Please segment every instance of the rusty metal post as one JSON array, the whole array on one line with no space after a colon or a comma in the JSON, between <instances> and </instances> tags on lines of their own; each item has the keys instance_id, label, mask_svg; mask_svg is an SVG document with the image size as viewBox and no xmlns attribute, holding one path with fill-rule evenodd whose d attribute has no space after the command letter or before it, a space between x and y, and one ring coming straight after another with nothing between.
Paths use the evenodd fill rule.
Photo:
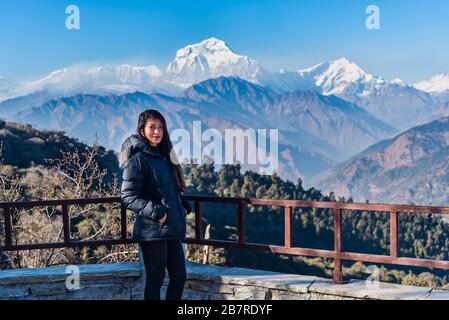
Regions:
<instances>
[{"instance_id":1,"label":"rusty metal post","mask_svg":"<svg viewBox=\"0 0 449 320\"><path fill-rule=\"evenodd\" d=\"M195 235L196 239L201 239L202 237L202 213L201 202L199 201L195 201Z\"/></svg>"},{"instance_id":2,"label":"rusty metal post","mask_svg":"<svg viewBox=\"0 0 449 320\"><path fill-rule=\"evenodd\" d=\"M127 212L126 208L122 202L121 204L121 239L125 240L126 238L127 240Z\"/></svg>"},{"instance_id":3,"label":"rusty metal post","mask_svg":"<svg viewBox=\"0 0 449 320\"><path fill-rule=\"evenodd\" d=\"M64 239L64 243L70 243L70 225L68 211L68 204L64 203L62 205L62 213L63 223Z\"/></svg>"},{"instance_id":4,"label":"rusty metal post","mask_svg":"<svg viewBox=\"0 0 449 320\"><path fill-rule=\"evenodd\" d=\"M245 212L244 207L243 200L240 200L238 203L237 207L238 219L237 223L238 229L238 240L239 244L244 244L245 242L245 237L246 233L245 228Z\"/></svg>"},{"instance_id":5,"label":"rusty metal post","mask_svg":"<svg viewBox=\"0 0 449 320\"><path fill-rule=\"evenodd\" d=\"M5 246L7 247L11 247L12 245L12 228L11 209L10 207L3 207L4 220L5 230Z\"/></svg>"},{"instance_id":6,"label":"rusty metal post","mask_svg":"<svg viewBox=\"0 0 449 320\"><path fill-rule=\"evenodd\" d=\"M398 257L398 212L396 211L390 211L390 256L394 257Z\"/></svg>"},{"instance_id":7,"label":"rusty metal post","mask_svg":"<svg viewBox=\"0 0 449 320\"><path fill-rule=\"evenodd\" d=\"M341 260L342 238L342 213L341 209L334 209L334 250L335 256L334 261L333 284L342 284L342 265Z\"/></svg>"},{"instance_id":8,"label":"rusty metal post","mask_svg":"<svg viewBox=\"0 0 449 320\"><path fill-rule=\"evenodd\" d=\"M284 246L288 248L291 248L292 245L291 240L291 218L292 208L288 206L284 207Z\"/></svg>"}]
</instances>

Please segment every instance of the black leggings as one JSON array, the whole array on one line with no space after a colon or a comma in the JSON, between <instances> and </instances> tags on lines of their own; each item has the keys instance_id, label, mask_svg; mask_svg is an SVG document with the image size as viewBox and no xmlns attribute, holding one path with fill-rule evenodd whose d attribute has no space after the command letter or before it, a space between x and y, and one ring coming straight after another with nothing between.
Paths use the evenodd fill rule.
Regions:
<instances>
[{"instance_id":1,"label":"black leggings","mask_svg":"<svg viewBox=\"0 0 449 320\"><path fill-rule=\"evenodd\" d=\"M139 242L142 253L144 263L146 272L146 280L144 296L145 300L160 300L160 292L165 276L165 268L167 268L169 276L169 283L166 292L166 300L181 300L185 282L186 282L186 268L184 251L181 240L164 240L160 241L151 241Z\"/></svg>"}]
</instances>

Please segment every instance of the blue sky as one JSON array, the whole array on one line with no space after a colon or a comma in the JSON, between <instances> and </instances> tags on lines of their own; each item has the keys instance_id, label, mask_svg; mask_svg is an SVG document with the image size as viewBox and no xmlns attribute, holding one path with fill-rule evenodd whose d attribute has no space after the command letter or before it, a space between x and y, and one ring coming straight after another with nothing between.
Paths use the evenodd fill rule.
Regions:
<instances>
[{"instance_id":1,"label":"blue sky","mask_svg":"<svg viewBox=\"0 0 449 320\"><path fill-rule=\"evenodd\" d=\"M257 60L266 68L273 71L282 68L294 70L344 56L358 64L367 71L388 79L399 78L412 82L424 79L434 74L449 71L449 0L418 1L414 0L374 1L350 0L208 0L186 1L164 0L129 1L107 0L96 1L26 0L0 0L0 75L7 78L34 79L44 75L53 70L81 62L155 64L163 69L172 60L177 49L212 36L225 40L235 52L249 56ZM81 30L68 31L65 27L66 5L76 4L81 10ZM370 3L380 7L381 30L372 31L365 28L365 9Z\"/></svg>"}]
</instances>

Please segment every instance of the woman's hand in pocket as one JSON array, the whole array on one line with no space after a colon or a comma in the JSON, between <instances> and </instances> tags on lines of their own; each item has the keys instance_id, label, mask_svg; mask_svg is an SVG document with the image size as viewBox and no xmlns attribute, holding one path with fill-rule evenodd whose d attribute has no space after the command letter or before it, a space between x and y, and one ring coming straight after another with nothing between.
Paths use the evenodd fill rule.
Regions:
<instances>
[{"instance_id":1,"label":"woman's hand in pocket","mask_svg":"<svg viewBox=\"0 0 449 320\"><path fill-rule=\"evenodd\" d=\"M167 217L167 213L165 213L165 214L159 221L160 224L162 224L166 221Z\"/></svg>"}]
</instances>

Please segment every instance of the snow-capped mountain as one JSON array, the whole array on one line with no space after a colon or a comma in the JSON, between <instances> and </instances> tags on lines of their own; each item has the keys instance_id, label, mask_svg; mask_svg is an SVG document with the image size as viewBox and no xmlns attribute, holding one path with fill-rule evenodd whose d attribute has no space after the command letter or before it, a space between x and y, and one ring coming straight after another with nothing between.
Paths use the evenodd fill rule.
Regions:
<instances>
[{"instance_id":1,"label":"snow-capped mountain","mask_svg":"<svg viewBox=\"0 0 449 320\"><path fill-rule=\"evenodd\" d=\"M260 82L277 90L282 91L309 90L312 89L318 91L322 94L327 95L341 95L345 94L360 95L367 95L374 89L379 88L387 83L383 78L375 76L366 72L356 64L343 57L335 60L320 63L309 68L301 69L294 71L290 71L282 70L259 79ZM397 83L401 80L396 80L392 83Z\"/></svg>"},{"instance_id":2,"label":"snow-capped mountain","mask_svg":"<svg viewBox=\"0 0 449 320\"><path fill-rule=\"evenodd\" d=\"M299 80L296 80L295 88L305 90L311 89L315 90L325 95L335 95L347 101L357 104L378 118L399 129L406 129L410 127L424 122L423 117L428 121L428 115L432 113L432 107L439 103L427 93L419 90L399 79L388 81L381 77L368 73L356 64L345 58L341 58L328 62L323 62L312 67L304 69L298 70ZM288 76L292 78L291 72Z\"/></svg>"},{"instance_id":3,"label":"snow-capped mountain","mask_svg":"<svg viewBox=\"0 0 449 320\"><path fill-rule=\"evenodd\" d=\"M130 65L85 67L76 66L58 70L39 80L24 82L16 86L9 85L7 89L0 91L0 101L9 98L27 95L43 91L52 96L60 97L78 94L119 94L140 91L148 94L161 93L173 96L180 94L187 88L202 81L219 77L237 76L242 79L273 89L277 94L301 90L313 90L324 95L334 95L363 108L379 119L400 130L404 130L437 118L446 108L444 104L449 101L449 92L446 99L445 91L436 97L435 92L440 92L449 86L448 76L437 76L430 81L413 86L399 79L389 81L365 71L355 63L343 58L321 63L311 67L294 71L283 70L279 72L268 72L256 60L234 52L222 39L210 38L198 43L189 45L177 51L174 60L164 69L153 65L147 66L134 66Z\"/></svg>"},{"instance_id":4,"label":"snow-capped mountain","mask_svg":"<svg viewBox=\"0 0 449 320\"><path fill-rule=\"evenodd\" d=\"M174 59L163 72L156 65L142 66L137 66L126 64L115 66L109 65L89 67L85 66L73 66L54 71L42 78L35 81L26 81L21 83L2 95L2 82L0 78L0 101L10 98L31 94L41 90L45 90L53 94L64 96L81 93L92 94L122 93L135 92L175 94L180 93L186 88L201 81L222 76L238 76L249 81L257 82L261 78L268 73L262 69L258 62L248 57L234 53L224 41L214 38L209 38L199 43L190 45L178 50Z\"/></svg>"},{"instance_id":5,"label":"snow-capped mountain","mask_svg":"<svg viewBox=\"0 0 449 320\"><path fill-rule=\"evenodd\" d=\"M193 45L189 45L177 51L175 59L169 64L166 70L168 79L172 82L182 87L187 87L205 80L222 76L238 76L243 79L251 81L257 81L265 72L261 67L258 62L245 56L234 53L224 41L214 38L210 38Z\"/></svg>"},{"instance_id":6,"label":"snow-capped mountain","mask_svg":"<svg viewBox=\"0 0 449 320\"><path fill-rule=\"evenodd\" d=\"M323 94L328 95L333 95L346 94L349 92L355 95L365 95L369 94L370 89L375 89L385 84L385 80L380 77L376 77L366 72L356 64L351 62L345 58L341 58L336 60L321 63L310 68L298 70L300 78L307 82L320 88Z\"/></svg>"},{"instance_id":7,"label":"snow-capped mountain","mask_svg":"<svg viewBox=\"0 0 449 320\"><path fill-rule=\"evenodd\" d=\"M449 71L448 73L444 73L436 75L424 81L415 84L414 86L418 89L429 93L441 101L442 105L449 102Z\"/></svg>"},{"instance_id":8,"label":"snow-capped mountain","mask_svg":"<svg viewBox=\"0 0 449 320\"><path fill-rule=\"evenodd\" d=\"M68 95L76 93L122 93L138 91L149 92L165 92L170 88L170 84L166 84L160 79L162 72L155 65L147 66L135 66L125 64L116 66L105 65L107 66L88 67L78 66L56 70L45 77L36 81L22 82L18 88L22 95L28 94L43 90L62 95Z\"/></svg>"},{"instance_id":9,"label":"snow-capped mountain","mask_svg":"<svg viewBox=\"0 0 449 320\"><path fill-rule=\"evenodd\" d=\"M421 82L415 84L414 86L419 89L426 92L435 93L441 93L445 91L449 90L449 73L442 73L444 74L439 74L432 77L431 78Z\"/></svg>"}]
</instances>

